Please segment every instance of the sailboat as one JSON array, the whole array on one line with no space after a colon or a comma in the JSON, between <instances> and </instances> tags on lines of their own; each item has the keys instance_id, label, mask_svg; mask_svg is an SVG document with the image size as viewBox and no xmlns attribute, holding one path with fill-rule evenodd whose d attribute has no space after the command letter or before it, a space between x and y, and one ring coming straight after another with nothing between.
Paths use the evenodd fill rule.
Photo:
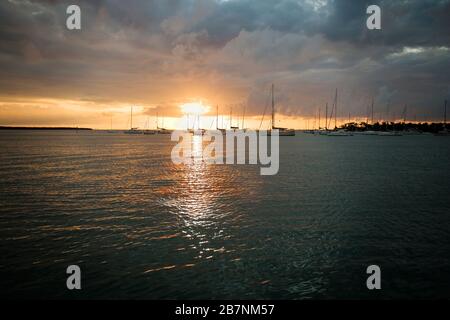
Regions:
<instances>
[{"instance_id":1,"label":"sailboat","mask_svg":"<svg viewBox=\"0 0 450 320\"><path fill-rule=\"evenodd\" d=\"M443 130L436 133L435 136L450 136L450 132L447 128L447 100L445 100L444 107L444 128Z\"/></svg>"},{"instance_id":2,"label":"sailboat","mask_svg":"<svg viewBox=\"0 0 450 320\"><path fill-rule=\"evenodd\" d=\"M169 129L164 128L164 117L163 120L163 124L162 122L163 127L159 127L159 123L158 114L157 117L157 133L160 134L171 134L172 132L172 130L167 130Z\"/></svg>"},{"instance_id":3,"label":"sailboat","mask_svg":"<svg viewBox=\"0 0 450 320\"><path fill-rule=\"evenodd\" d=\"M334 104L333 108L334 106L335 125L335 129L327 134L327 136L337 137L350 136L354 136L351 133L343 129L338 129L337 124L337 110L338 92L336 88L336 90Z\"/></svg>"},{"instance_id":4,"label":"sailboat","mask_svg":"<svg viewBox=\"0 0 450 320\"><path fill-rule=\"evenodd\" d=\"M131 127L130 125L130 130L127 130L123 132L126 134L139 134L143 133L138 129L140 128L133 128L133 107L131 107L130 121Z\"/></svg>"},{"instance_id":5,"label":"sailboat","mask_svg":"<svg viewBox=\"0 0 450 320\"><path fill-rule=\"evenodd\" d=\"M245 119L246 111L246 107L244 104L243 108L242 123L242 130L245 130L243 131L247 130L245 128Z\"/></svg>"},{"instance_id":6,"label":"sailboat","mask_svg":"<svg viewBox=\"0 0 450 320\"><path fill-rule=\"evenodd\" d=\"M378 132L371 130L365 130L367 131L363 131L359 134L364 135L374 136L378 135ZM374 98L372 98L371 109L371 122L370 122L373 127L374 123ZM369 123L368 116L366 121L367 125Z\"/></svg>"},{"instance_id":7,"label":"sailboat","mask_svg":"<svg viewBox=\"0 0 450 320\"><path fill-rule=\"evenodd\" d=\"M198 113L196 116L196 120L194 117L194 121L192 131L191 133L196 136L203 136L207 130L200 128L200 116ZM197 127L195 130L195 125L197 122Z\"/></svg>"},{"instance_id":8,"label":"sailboat","mask_svg":"<svg viewBox=\"0 0 450 320\"><path fill-rule=\"evenodd\" d=\"M394 131L380 131L376 133L378 134L376 135L381 136L386 136L391 137L398 136L402 136L402 134L398 132Z\"/></svg>"},{"instance_id":9,"label":"sailboat","mask_svg":"<svg viewBox=\"0 0 450 320\"><path fill-rule=\"evenodd\" d=\"M315 129L315 127L312 131L312 134L319 134L320 136L321 132L321 109L319 106L318 113L318 129Z\"/></svg>"},{"instance_id":10,"label":"sailboat","mask_svg":"<svg viewBox=\"0 0 450 320\"><path fill-rule=\"evenodd\" d=\"M271 130L278 130L279 132L279 136L295 136L296 134L294 129L290 129L278 127L275 126L275 108L274 89L274 85L272 84L271 92L272 98L272 111L271 126ZM269 136L271 133L271 131L269 131L268 134Z\"/></svg>"},{"instance_id":11,"label":"sailboat","mask_svg":"<svg viewBox=\"0 0 450 320\"><path fill-rule=\"evenodd\" d=\"M158 131L154 129L150 129L150 121L149 117L148 117L146 125L147 129L143 130L144 135L155 135L157 132Z\"/></svg>"},{"instance_id":12,"label":"sailboat","mask_svg":"<svg viewBox=\"0 0 450 320\"><path fill-rule=\"evenodd\" d=\"M394 131L390 131L388 126L389 126L390 111L389 113L390 106L390 101L388 100L386 107L386 118L384 121L384 131L377 131L377 135L379 136L390 137L396 137L401 136L403 135L398 132ZM393 121L395 121L395 116L393 116Z\"/></svg>"},{"instance_id":13,"label":"sailboat","mask_svg":"<svg viewBox=\"0 0 450 320\"><path fill-rule=\"evenodd\" d=\"M338 130L332 131L327 134L329 136L337 137L348 136L352 136L354 135L342 129L340 129Z\"/></svg>"},{"instance_id":14,"label":"sailboat","mask_svg":"<svg viewBox=\"0 0 450 320\"><path fill-rule=\"evenodd\" d=\"M325 126L322 131L321 129L320 131L320 128L318 133L321 135L328 135L329 132L328 127L328 103L326 103L325 110Z\"/></svg>"},{"instance_id":15,"label":"sailboat","mask_svg":"<svg viewBox=\"0 0 450 320\"><path fill-rule=\"evenodd\" d=\"M219 127L219 108L217 104L216 109L216 130L221 132L222 134L226 134L226 129L220 128ZM223 125L223 117L222 119L222 127Z\"/></svg>"},{"instance_id":16,"label":"sailboat","mask_svg":"<svg viewBox=\"0 0 450 320\"><path fill-rule=\"evenodd\" d=\"M116 132L113 130L112 117L111 115L111 118L110 123L111 121L110 126L110 130L109 130L106 132L111 134Z\"/></svg>"},{"instance_id":17,"label":"sailboat","mask_svg":"<svg viewBox=\"0 0 450 320\"><path fill-rule=\"evenodd\" d=\"M230 108L230 129L231 131L235 131L239 130L239 126L233 126L232 112L232 108Z\"/></svg>"}]
</instances>

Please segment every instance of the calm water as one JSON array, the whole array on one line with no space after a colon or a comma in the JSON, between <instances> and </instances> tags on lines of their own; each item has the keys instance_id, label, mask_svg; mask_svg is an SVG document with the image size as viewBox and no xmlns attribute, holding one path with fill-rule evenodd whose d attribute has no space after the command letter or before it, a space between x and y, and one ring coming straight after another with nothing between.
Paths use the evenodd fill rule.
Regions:
<instances>
[{"instance_id":1,"label":"calm water","mask_svg":"<svg viewBox=\"0 0 450 320\"><path fill-rule=\"evenodd\" d=\"M153 299L242 298L296 299L317 298L450 298L450 138L429 136L382 137L371 136L333 137L304 135L282 138L280 153L280 171L277 176L261 177L257 166L217 166L198 164L177 167L170 161L171 136L134 136L89 132L0 132L0 295L6 297L69 298L149 298ZM70 292L65 288L67 265L78 264L82 270L82 291ZM366 289L366 267L373 263L382 268L382 291L370 292Z\"/></svg>"}]
</instances>

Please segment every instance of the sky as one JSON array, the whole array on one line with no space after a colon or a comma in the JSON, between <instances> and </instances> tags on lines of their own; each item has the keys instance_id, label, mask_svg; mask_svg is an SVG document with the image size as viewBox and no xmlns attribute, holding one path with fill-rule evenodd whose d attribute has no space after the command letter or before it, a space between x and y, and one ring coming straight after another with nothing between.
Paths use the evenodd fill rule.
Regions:
<instances>
[{"instance_id":1,"label":"sky","mask_svg":"<svg viewBox=\"0 0 450 320\"><path fill-rule=\"evenodd\" d=\"M226 122L232 108L236 123L245 112L247 126L257 127L270 104L270 85L274 83L278 125L298 128L318 126L318 114L324 117L326 103L332 104L335 90L338 89L338 121L365 121L370 111L369 105L374 98L375 120L400 120L405 112L409 121L430 121L443 119L444 99L450 99L450 0L352 0L132 0L64 1L0 0L0 125L51 126L83 126L100 128L125 128L130 126L130 107L134 110L134 126L155 127L156 117L168 127L183 127L187 121L180 107L186 103L200 103L210 107L208 114L202 115L202 125L206 127L214 120L217 105ZM373 4L379 5L382 11L382 30L368 30L366 26L366 7ZM81 30L67 30L66 25L66 9L72 3L81 7Z\"/></svg>"}]
</instances>

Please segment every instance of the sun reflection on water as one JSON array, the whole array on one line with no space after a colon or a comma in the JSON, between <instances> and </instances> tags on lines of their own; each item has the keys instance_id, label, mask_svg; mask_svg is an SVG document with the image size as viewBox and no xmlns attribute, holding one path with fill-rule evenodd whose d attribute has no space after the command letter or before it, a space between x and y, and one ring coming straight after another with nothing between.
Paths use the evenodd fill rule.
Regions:
<instances>
[{"instance_id":1,"label":"sun reflection on water","mask_svg":"<svg viewBox=\"0 0 450 320\"><path fill-rule=\"evenodd\" d=\"M212 169L212 167L203 161L202 156L203 147L202 136L193 135L192 140L192 153L193 161L182 166L181 180L181 185L179 185L180 194L175 201L176 213L184 225L182 231L185 237L191 240L191 248L197 251L197 259L211 259L214 252L219 252L224 248L214 248L211 243L214 239L221 238L225 236L223 225L218 223L221 217L226 214L221 208L220 203L217 202L221 189L220 178L216 176Z\"/></svg>"},{"instance_id":2,"label":"sun reflection on water","mask_svg":"<svg viewBox=\"0 0 450 320\"><path fill-rule=\"evenodd\" d=\"M195 265L201 261L211 261L217 258L221 259L229 255L231 260L239 257L233 245L235 230L231 228L242 221L248 221L248 216L243 212L235 211L240 201L248 201L258 196L258 191L261 186L262 180L254 178L257 171L247 167L243 171L241 166L233 166L210 164L203 160L203 150L210 143L203 141L202 135L192 135L191 140L191 147L192 161L182 164L175 164L171 162L166 162L166 176L169 172L172 183L157 187L160 198L160 202L177 221L174 232L178 233L177 238L184 239L183 245L178 247L177 251L184 257L187 253L192 259L186 263ZM243 175L253 176L253 183L246 187L236 181L242 180Z\"/></svg>"}]
</instances>

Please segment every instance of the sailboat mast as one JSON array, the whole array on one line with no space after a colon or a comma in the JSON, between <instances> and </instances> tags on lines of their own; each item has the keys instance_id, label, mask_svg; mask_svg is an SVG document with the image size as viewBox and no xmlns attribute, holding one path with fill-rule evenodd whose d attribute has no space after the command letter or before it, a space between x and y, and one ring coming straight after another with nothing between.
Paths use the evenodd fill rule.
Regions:
<instances>
[{"instance_id":1,"label":"sailboat mast","mask_svg":"<svg viewBox=\"0 0 450 320\"><path fill-rule=\"evenodd\" d=\"M314 113L314 118L313 129L314 131L316 127L317 113Z\"/></svg>"},{"instance_id":2,"label":"sailboat mast","mask_svg":"<svg viewBox=\"0 0 450 320\"><path fill-rule=\"evenodd\" d=\"M318 127L320 131L321 127L320 128L321 121L321 110L319 106L319 114L318 118L319 122Z\"/></svg>"},{"instance_id":3,"label":"sailboat mast","mask_svg":"<svg viewBox=\"0 0 450 320\"><path fill-rule=\"evenodd\" d=\"M274 84L272 84L271 92L272 98L272 120L271 118L272 124L272 129L276 128L275 127L275 108L274 91Z\"/></svg>"},{"instance_id":4,"label":"sailboat mast","mask_svg":"<svg viewBox=\"0 0 450 320\"><path fill-rule=\"evenodd\" d=\"M446 127L447 117L447 100L445 100L444 107L444 127Z\"/></svg>"},{"instance_id":5,"label":"sailboat mast","mask_svg":"<svg viewBox=\"0 0 450 320\"><path fill-rule=\"evenodd\" d=\"M372 98L371 113L371 123L373 126L374 122L374 99Z\"/></svg>"},{"instance_id":6,"label":"sailboat mast","mask_svg":"<svg viewBox=\"0 0 450 320\"><path fill-rule=\"evenodd\" d=\"M369 124L369 106L366 106L366 124Z\"/></svg>"},{"instance_id":7,"label":"sailboat mast","mask_svg":"<svg viewBox=\"0 0 450 320\"><path fill-rule=\"evenodd\" d=\"M326 121L325 126L325 130L328 130L328 101L326 104L326 119L325 119Z\"/></svg>"},{"instance_id":8,"label":"sailboat mast","mask_svg":"<svg viewBox=\"0 0 450 320\"><path fill-rule=\"evenodd\" d=\"M403 122L406 123L407 115L407 110L408 106L406 104L405 106L403 118Z\"/></svg>"},{"instance_id":9,"label":"sailboat mast","mask_svg":"<svg viewBox=\"0 0 450 320\"><path fill-rule=\"evenodd\" d=\"M131 105L131 113L130 118L131 118L130 122L131 126L131 130L133 127L133 108Z\"/></svg>"},{"instance_id":10,"label":"sailboat mast","mask_svg":"<svg viewBox=\"0 0 450 320\"><path fill-rule=\"evenodd\" d=\"M219 118L219 108L217 104L216 109L216 130L219 130L219 122L218 124Z\"/></svg>"},{"instance_id":11,"label":"sailboat mast","mask_svg":"<svg viewBox=\"0 0 450 320\"><path fill-rule=\"evenodd\" d=\"M337 89L336 87L335 102L335 129L337 129L337 97L338 91L337 93Z\"/></svg>"}]
</instances>

